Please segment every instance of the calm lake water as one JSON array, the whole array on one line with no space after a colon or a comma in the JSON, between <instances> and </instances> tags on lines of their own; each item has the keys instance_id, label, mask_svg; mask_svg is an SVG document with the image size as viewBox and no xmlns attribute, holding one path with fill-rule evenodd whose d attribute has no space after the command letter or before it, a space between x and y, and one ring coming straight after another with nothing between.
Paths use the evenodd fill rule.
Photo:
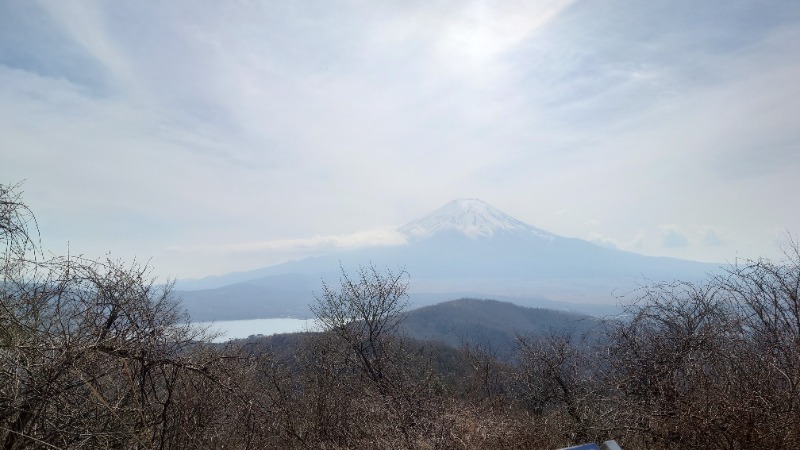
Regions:
<instances>
[{"instance_id":1,"label":"calm lake water","mask_svg":"<svg viewBox=\"0 0 800 450\"><path fill-rule=\"evenodd\" d=\"M315 330L315 319L270 318L268 319L232 320L226 321L204 322L197 322L193 325L204 327L208 326L211 332L218 331L221 335L212 342L224 342L230 339L244 338L258 334L267 335Z\"/></svg>"}]
</instances>

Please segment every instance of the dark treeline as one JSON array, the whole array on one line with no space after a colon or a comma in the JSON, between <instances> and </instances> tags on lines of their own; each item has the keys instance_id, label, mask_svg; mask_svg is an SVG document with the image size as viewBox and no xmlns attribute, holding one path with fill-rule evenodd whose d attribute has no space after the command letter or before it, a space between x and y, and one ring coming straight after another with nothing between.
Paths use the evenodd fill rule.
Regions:
<instances>
[{"instance_id":1,"label":"dark treeline","mask_svg":"<svg viewBox=\"0 0 800 450\"><path fill-rule=\"evenodd\" d=\"M113 261L89 261L76 257L44 257L38 246L34 219L14 188L0 185L0 243L3 252L0 270L0 446L5 449L37 448L390 448L451 449L500 448L552 449L576 443L614 439L626 449L698 448L707 449L798 448L800 444L799 384L800 380L800 251L792 242L783 261L751 260L701 284L650 285L635 293L622 317L607 321L590 339L563 332L517 335L513 358L499 357L492 348L466 343L458 348L404 337L401 326L406 302L407 275L367 267L354 274L344 274L339 286L324 286L313 309L327 331L246 340L220 345L210 344L208 334L189 326L169 288L152 284L146 268Z\"/></svg>"}]
</instances>

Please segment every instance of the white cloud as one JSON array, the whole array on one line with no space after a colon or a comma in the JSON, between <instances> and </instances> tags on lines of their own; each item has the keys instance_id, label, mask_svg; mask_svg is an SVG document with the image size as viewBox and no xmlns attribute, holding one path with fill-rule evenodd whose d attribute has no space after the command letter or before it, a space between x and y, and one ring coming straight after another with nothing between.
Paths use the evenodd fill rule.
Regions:
<instances>
[{"instance_id":1,"label":"white cloud","mask_svg":"<svg viewBox=\"0 0 800 450\"><path fill-rule=\"evenodd\" d=\"M631 238L627 239L621 239L605 235L596 231L591 231L586 235L586 239L596 244L609 248L627 251L641 251L644 246L646 234L640 231Z\"/></svg>"},{"instance_id":2,"label":"white cloud","mask_svg":"<svg viewBox=\"0 0 800 450\"><path fill-rule=\"evenodd\" d=\"M734 243L734 240L728 236L726 232L716 227L706 225L701 227L699 231L701 242L707 245L716 246L726 245Z\"/></svg>"},{"instance_id":3,"label":"white cloud","mask_svg":"<svg viewBox=\"0 0 800 450\"><path fill-rule=\"evenodd\" d=\"M661 234L661 246L669 248L686 247L690 245L689 240L681 230L679 226L672 224L666 224L659 227Z\"/></svg>"},{"instance_id":4,"label":"white cloud","mask_svg":"<svg viewBox=\"0 0 800 450\"><path fill-rule=\"evenodd\" d=\"M589 241L604 247L615 249L620 249L620 247L616 240L602 235L596 232L590 232L587 237Z\"/></svg>"},{"instance_id":5,"label":"white cloud","mask_svg":"<svg viewBox=\"0 0 800 450\"><path fill-rule=\"evenodd\" d=\"M290 253L305 253L312 254L327 250L342 249L352 249L365 247L402 245L408 242L405 235L397 231L395 227L381 227L370 230L365 230L342 235L318 235L308 238L285 239L268 241L260 241L234 244L216 245L205 245L189 247L179 246L173 246L168 249L173 252L195 252L199 251L205 253L245 253L271 251Z\"/></svg>"}]
</instances>

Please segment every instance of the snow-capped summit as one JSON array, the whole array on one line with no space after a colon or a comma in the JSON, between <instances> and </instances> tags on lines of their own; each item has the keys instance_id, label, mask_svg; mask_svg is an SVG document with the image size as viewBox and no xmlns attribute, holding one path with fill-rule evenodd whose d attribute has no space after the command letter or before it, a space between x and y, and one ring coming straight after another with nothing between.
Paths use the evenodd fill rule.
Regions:
<instances>
[{"instance_id":1,"label":"snow-capped summit","mask_svg":"<svg viewBox=\"0 0 800 450\"><path fill-rule=\"evenodd\" d=\"M521 232L532 233L541 238L553 240L556 236L548 232L529 225L506 214L479 199L457 199L448 203L426 216L408 223L397 230L411 238L423 238L444 231L457 231L471 238L484 237L491 237L500 232Z\"/></svg>"}]
</instances>

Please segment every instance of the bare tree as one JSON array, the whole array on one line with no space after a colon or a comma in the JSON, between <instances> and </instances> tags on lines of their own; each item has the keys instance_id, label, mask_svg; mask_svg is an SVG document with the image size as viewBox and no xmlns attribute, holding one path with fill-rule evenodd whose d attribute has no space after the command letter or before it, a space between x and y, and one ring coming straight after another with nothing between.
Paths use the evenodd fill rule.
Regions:
<instances>
[{"instance_id":1,"label":"bare tree","mask_svg":"<svg viewBox=\"0 0 800 450\"><path fill-rule=\"evenodd\" d=\"M348 347L347 361L360 368L372 381L381 382L387 375L387 366L393 340L408 302L408 275L403 269L395 273L389 270L382 274L374 265L359 268L356 278L351 278L343 268L339 288L334 288L323 282L322 293L316 298L317 304L311 308L323 329L333 334Z\"/></svg>"},{"instance_id":2,"label":"bare tree","mask_svg":"<svg viewBox=\"0 0 800 450\"><path fill-rule=\"evenodd\" d=\"M219 423L226 415L190 430L182 427L175 410L187 407L187 398L198 396L206 399L205 409L220 408L228 402L227 414L244 412L233 407L230 399L239 397L231 377L235 355L222 354L205 343L208 335L190 325L169 285L159 285L151 278L148 267L109 260L93 261L79 257L29 258L31 251L40 253L29 227L35 220L14 189L0 185L0 238L4 244L0 283L0 447L7 450L20 448L195 448L182 437L197 434L199 443L204 437L224 434ZM221 402L217 404L208 402L213 398Z\"/></svg>"},{"instance_id":3,"label":"bare tree","mask_svg":"<svg viewBox=\"0 0 800 450\"><path fill-rule=\"evenodd\" d=\"M459 354L466 364L463 370L465 372L459 380L459 387L464 390L465 398L486 406L498 408L507 407L513 404L514 396L514 386L510 364L501 360L495 350L486 345L470 343L467 339L463 340L459 349Z\"/></svg>"},{"instance_id":4,"label":"bare tree","mask_svg":"<svg viewBox=\"0 0 800 450\"><path fill-rule=\"evenodd\" d=\"M757 410L739 411L754 424L750 436L744 435L739 439L751 439L763 445L790 445L785 443L790 442L796 445L800 442L800 415L796 414L800 406L800 244L792 236L788 235L783 249L784 259L777 261L761 259L732 266L725 276L718 277L716 281L729 298L736 312L740 325L740 339L737 348L740 357L733 369L740 371L741 388L760 406Z\"/></svg>"},{"instance_id":5,"label":"bare tree","mask_svg":"<svg viewBox=\"0 0 800 450\"><path fill-rule=\"evenodd\" d=\"M586 340L574 337L566 333L553 333L522 336L517 337L519 351L518 376L523 387L522 398L525 404L538 416L558 416L562 425L564 436L567 442L584 442L603 436L607 430L598 418L602 404L599 400L601 361L595 358L595 350Z\"/></svg>"},{"instance_id":6,"label":"bare tree","mask_svg":"<svg viewBox=\"0 0 800 450\"><path fill-rule=\"evenodd\" d=\"M36 228L35 216L22 200L22 195L19 184L15 185L6 185L0 184L0 242L4 248L3 252L6 257L23 257L28 251L33 250L37 247L37 241L30 227Z\"/></svg>"},{"instance_id":7,"label":"bare tree","mask_svg":"<svg viewBox=\"0 0 800 450\"><path fill-rule=\"evenodd\" d=\"M730 267L725 274L713 277L705 284L680 283L651 285L643 289L637 302L628 306L628 318L617 322L611 335L608 349L610 372L606 383L619 389L608 400L615 405L617 428L624 435L625 447L670 448L677 446L692 448L794 448L800 440L800 422L798 418L800 370L800 255L797 245L791 245L785 261L775 262L764 259L750 261Z\"/></svg>"},{"instance_id":8,"label":"bare tree","mask_svg":"<svg viewBox=\"0 0 800 450\"><path fill-rule=\"evenodd\" d=\"M415 448L421 441L444 435L447 421L442 421L441 383L438 375L433 369L432 358L425 346L404 337L400 329L407 303L408 276L405 271L380 271L371 265L359 268L356 276L350 277L343 269L339 286L335 288L325 283L313 309L324 331L315 338L306 353L312 357L304 372L312 376L314 397L325 401L316 403L318 408L324 408L340 425L328 432L338 445L359 448Z\"/></svg>"}]
</instances>

